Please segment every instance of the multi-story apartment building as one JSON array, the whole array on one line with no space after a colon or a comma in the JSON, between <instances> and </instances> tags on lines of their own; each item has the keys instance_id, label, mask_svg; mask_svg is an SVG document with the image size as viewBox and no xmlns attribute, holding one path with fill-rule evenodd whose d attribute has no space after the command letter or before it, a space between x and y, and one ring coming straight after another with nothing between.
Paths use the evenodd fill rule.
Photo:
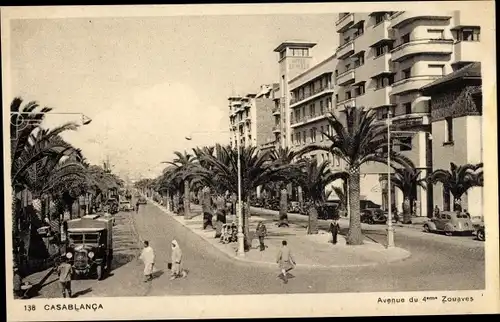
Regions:
<instances>
[{"instance_id":1,"label":"multi-story apartment building","mask_svg":"<svg viewBox=\"0 0 500 322\"><path fill-rule=\"evenodd\" d=\"M333 76L336 64L335 54L300 74L289 81L289 88L291 92L290 108L291 112L290 116L291 120L291 146L295 149L300 149L309 144L328 144L329 140L324 133L331 134L331 130L326 118L328 114L334 110L334 84ZM324 152L312 152L309 156L316 157L319 162L329 159L337 169L340 165L339 159L334 161L332 156Z\"/></svg>"},{"instance_id":2,"label":"multi-story apartment building","mask_svg":"<svg viewBox=\"0 0 500 322\"><path fill-rule=\"evenodd\" d=\"M289 81L310 68L312 57L309 50L317 44L303 41L285 41L275 48L274 52L279 52L279 91L277 92L280 96L274 100L278 103L274 112L276 126L274 130L279 145L283 147L288 147L292 145L291 136L291 110L290 106L291 92L289 86Z\"/></svg>"},{"instance_id":3,"label":"multi-story apartment building","mask_svg":"<svg viewBox=\"0 0 500 322\"><path fill-rule=\"evenodd\" d=\"M230 140L231 146L235 145L239 138L241 146L259 146L273 139L273 121L270 116L274 107L272 92L277 85L273 85L262 85L257 94L248 94L244 96L235 96L229 97L229 118Z\"/></svg>"},{"instance_id":4,"label":"multi-story apartment building","mask_svg":"<svg viewBox=\"0 0 500 322\"><path fill-rule=\"evenodd\" d=\"M482 94L481 63L473 63L422 88L423 94L431 97L432 147L432 162L433 170L439 169L450 170L450 163L454 162L458 166L466 164L476 164L482 162L483 147L482 140L483 135L482 126ZM483 216L483 187L474 187L461 197L461 204L463 208L468 210L472 216ZM445 210L453 210L453 203L450 194L438 183L432 187L434 204Z\"/></svg>"},{"instance_id":5,"label":"multi-story apartment building","mask_svg":"<svg viewBox=\"0 0 500 322\"><path fill-rule=\"evenodd\" d=\"M416 133L412 136L404 139L412 148L404 148L401 152L411 158L417 168L422 169L423 175L427 174L432 164L430 137L431 130L429 97L422 94L421 88L468 63L479 60L480 50L473 50L479 40L481 17L475 17L473 12L455 11L423 12L382 12L360 13L341 13L335 24L340 44L336 51L338 63L335 73L336 79L336 111L340 113L346 105L376 109L378 120L387 119L388 111L392 112L394 129ZM362 193L373 200L382 202L387 199L381 195L379 189L374 189L377 184L376 176L382 180L387 169L381 164L369 164L362 168L363 177ZM432 208L432 194L419 188L417 192L417 215L425 216ZM402 197L397 189L392 200L396 200L396 204L400 209Z\"/></svg>"}]
</instances>

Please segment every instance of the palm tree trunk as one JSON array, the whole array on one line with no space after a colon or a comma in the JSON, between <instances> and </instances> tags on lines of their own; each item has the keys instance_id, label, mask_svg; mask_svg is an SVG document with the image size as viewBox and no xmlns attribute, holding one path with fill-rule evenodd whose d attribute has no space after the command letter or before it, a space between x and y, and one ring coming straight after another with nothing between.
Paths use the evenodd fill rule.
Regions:
<instances>
[{"instance_id":1,"label":"palm tree trunk","mask_svg":"<svg viewBox=\"0 0 500 322\"><path fill-rule=\"evenodd\" d=\"M287 214L288 208L288 204L287 200L288 194L287 189L282 189L280 192L280 202L279 221L279 226L284 225L288 226L288 218Z\"/></svg>"},{"instance_id":2,"label":"palm tree trunk","mask_svg":"<svg viewBox=\"0 0 500 322\"><path fill-rule=\"evenodd\" d=\"M184 182L184 219L190 219L190 199L189 201L190 193L190 189L189 182L190 181L186 180Z\"/></svg>"},{"instance_id":3,"label":"palm tree trunk","mask_svg":"<svg viewBox=\"0 0 500 322\"><path fill-rule=\"evenodd\" d=\"M308 229L307 234L318 234L318 212L315 204L311 203L308 210Z\"/></svg>"},{"instance_id":4,"label":"palm tree trunk","mask_svg":"<svg viewBox=\"0 0 500 322\"><path fill-rule=\"evenodd\" d=\"M303 193L302 188L303 187L299 186L297 188L298 200L300 209L301 208L303 207Z\"/></svg>"},{"instance_id":5,"label":"palm tree trunk","mask_svg":"<svg viewBox=\"0 0 500 322\"><path fill-rule=\"evenodd\" d=\"M360 215L360 174L359 167L355 169L350 169L349 174L349 193L348 191L350 206L349 204L350 212L350 223L349 230L347 238L347 244L352 245L359 245L363 244L363 236L361 228Z\"/></svg>"},{"instance_id":6,"label":"palm tree trunk","mask_svg":"<svg viewBox=\"0 0 500 322\"><path fill-rule=\"evenodd\" d=\"M406 196L405 195L404 200L402 205L403 211L403 224L407 224L411 223L411 200Z\"/></svg>"},{"instance_id":7,"label":"palm tree trunk","mask_svg":"<svg viewBox=\"0 0 500 322\"><path fill-rule=\"evenodd\" d=\"M246 201L243 206L243 227L245 250L246 250L250 249L251 245L250 226L249 220L250 216L250 196L246 196Z\"/></svg>"}]
</instances>

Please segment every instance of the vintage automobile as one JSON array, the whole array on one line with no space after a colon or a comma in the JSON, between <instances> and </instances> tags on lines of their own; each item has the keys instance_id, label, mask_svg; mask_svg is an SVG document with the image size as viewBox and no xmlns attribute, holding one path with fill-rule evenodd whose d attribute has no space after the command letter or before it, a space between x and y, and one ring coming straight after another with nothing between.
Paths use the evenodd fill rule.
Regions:
<instances>
[{"instance_id":1,"label":"vintage automobile","mask_svg":"<svg viewBox=\"0 0 500 322\"><path fill-rule=\"evenodd\" d=\"M385 224L387 221L387 216L383 210L378 208L368 208L370 209L365 209L361 210L361 218L360 218L362 223L373 224Z\"/></svg>"},{"instance_id":2,"label":"vintage automobile","mask_svg":"<svg viewBox=\"0 0 500 322\"><path fill-rule=\"evenodd\" d=\"M323 220L333 219L338 216L339 202L337 201L326 201L319 207L318 208L318 219L325 219Z\"/></svg>"},{"instance_id":3,"label":"vintage automobile","mask_svg":"<svg viewBox=\"0 0 500 322\"><path fill-rule=\"evenodd\" d=\"M288 212L293 213L300 213L300 205L298 201L291 201L288 206Z\"/></svg>"},{"instance_id":4,"label":"vintage automobile","mask_svg":"<svg viewBox=\"0 0 500 322\"><path fill-rule=\"evenodd\" d=\"M147 204L147 201L145 197L141 196L138 198L138 203L141 204Z\"/></svg>"},{"instance_id":5,"label":"vintage automobile","mask_svg":"<svg viewBox=\"0 0 500 322\"><path fill-rule=\"evenodd\" d=\"M474 226L468 215L464 213L449 211L443 211L431 219L426 222L423 226L424 231L429 232L444 232L446 236L451 236L454 234L462 234L471 235L475 232Z\"/></svg>"},{"instance_id":6,"label":"vintage automobile","mask_svg":"<svg viewBox=\"0 0 500 322\"><path fill-rule=\"evenodd\" d=\"M65 256L69 259L77 276L84 277L95 275L99 281L102 279L105 273L109 273L111 266L113 256L112 229L113 224L111 218L106 218L99 215L88 215L81 218L67 221L68 227L67 231L68 243Z\"/></svg>"},{"instance_id":7,"label":"vintage automobile","mask_svg":"<svg viewBox=\"0 0 500 322\"><path fill-rule=\"evenodd\" d=\"M119 203L117 198L112 197L108 199L105 204L105 211L109 212L111 214L116 214L119 210Z\"/></svg>"},{"instance_id":8,"label":"vintage automobile","mask_svg":"<svg viewBox=\"0 0 500 322\"><path fill-rule=\"evenodd\" d=\"M481 241L485 241L485 228L484 223L479 225L476 228L476 235L477 239Z\"/></svg>"},{"instance_id":9,"label":"vintage automobile","mask_svg":"<svg viewBox=\"0 0 500 322\"><path fill-rule=\"evenodd\" d=\"M127 212L135 210L134 209L128 200L121 200L119 206L119 211L123 211Z\"/></svg>"}]
</instances>

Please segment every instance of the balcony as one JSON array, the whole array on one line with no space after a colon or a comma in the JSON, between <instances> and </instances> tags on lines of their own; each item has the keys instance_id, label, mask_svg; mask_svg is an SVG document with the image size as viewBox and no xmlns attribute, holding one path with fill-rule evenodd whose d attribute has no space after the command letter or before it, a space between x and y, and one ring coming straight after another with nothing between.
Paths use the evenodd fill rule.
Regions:
<instances>
[{"instance_id":1,"label":"balcony","mask_svg":"<svg viewBox=\"0 0 500 322\"><path fill-rule=\"evenodd\" d=\"M474 41L461 41L453 44L454 50L454 57L453 64L465 63L472 62L480 62L482 58L483 54L481 50L481 43Z\"/></svg>"},{"instance_id":2,"label":"balcony","mask_svg":"<svg viewBox=\"0 0 500 322\"><path fill-rule=\"evenodd\" d=\"M307 94L307 95L300 96L296 98L290 100L290 107L292 108L298 106L298 105L311 100L325 94L329 93L333 93L333 87L332 83L327 85L316 89L312 92Z\"/></svg>"},{"instance_id":3,"label":"balcony","mask_svg":"<svg viewBox=\"0 0 500 322\"><path fill-rule=\"evenodd\" d=\"M336 77L337 84L341 86L345 86L346 85L354 82L355 80L355 72L353 68L350 69L340 74Z\"/></svg>"},{"instance_id":4,"label":"balcony","mask_svg":"<svg viewBox=\"0 0 500 322\"><path fill-rule=\"evenodd\" d=\"M400 95L412 91L417 91L422 87L442 77L443 76L425 75L423 76L412 76L412 77L400 80L392 84L392 90L391 95Z\"/></svg>"},{"instance_id":5,"label":"balcony","mask_svg":"<svg viewBox=\"0 0 500 322\"><path fill-rule=\"evenodd\" d=\"M359 106L365 106L369 107L376 108L384 106L391 106L390 97L392 90L391 86L386 87L367 92L363 97L363 99L360 99L361 97L356 98L356 104Z\"/></svg>"},{"instance_id":6,"label":"balcony","mask_svg":"<svg viewBox=\"0 0 500 322\"><path fill-rule=\"evenodd\" d=\"M352 98L348 99L338 102L336 106L338 110L343 110L347 107L356 107L356 100L355 98Z\"/></svg>"},{"instance_id":7,"label":"balcony","mask_svg":"<svg viewBox=\"0 0 500 322\"><path fill-rule=\"evenodd\" d=\"M428 11L424 12L416 11L401 11L391 16L391 28L401 28L415 21L420 20L441 20L446 21L452 18L454 12L440 11L432 11L428 12Z\"/></svg>"},{"instance_id":8,"label":"balcony","mask_svg":"<svg viewBox=\"0 0 500 322\"><path fill-rule=\"evenodd\" d=\"M394 40L393 33L390 28L390 24L391 24L390 20L385 20L380 23L374 26L370 32L370 38L373 39L370 45L370 47L380 46L384 43L393 42Z\"/></svg>"},{"instance_id":9,"label":"balcony","mask_svg":"<svg viewBox=\"0 0 500 322\"><path fill-rule=\"evenodd\" d=\"M400 62L413 56L418 55L424 54L439 55L450 55L453 51L453 39L420 39L408 42L398 46L391 51L392 57L392 61L396 62Z\"/></svg>"},{"instance_id":10,"label":"balcony","mask_svg":"<svg viewBox=\"0 0 500 322\"><path fill-rule=\"evenodd\" d=\"M301 119L301 120L291 124L291 128L295 128L308 124L316 122L325 118L329 115L328 112L323 113L325 114L319 114L311 116L307 116L307 117Z\"/></svg>"},{"instance_id":11,"label":"balcony","mask_svg":"<svg viewBox=\"0 0 500 322\"><path fill-rule=\"evenodd\" d=\"M272 109L272 114L273 116L277 116L280 115L281 112L280 107L276 107Z\"/></svg>"},{"instance_id":12,"label":"balcony","mask_svg":"<svg viewBox=\"0 0 500 322\"><path fill-rule=\"evenodd\" d=\"M369 77L374 77L386 74L392 74L391 61L391 55L390 53L386 53L384 54L374 58L372 62L368 65L370 69L369 73Z\"/></svg>"},{"instance_id":13,"label":"balcony","mask_svg":"<svg viewBox=\"0 0 500 322\"><path fill-rule=\"evenodd\" d=\"M280 127L279 125L275 125L272 129L272 132L275 133L280 133L281 131Z\"/></svg>"},{"instance_id":14,"label":"balcony","mask_svg":"<svg viewBox=\"0 0 500 322\"><path fill-rule=\"evenodd\" d=\"M352 13L348 13L338 19L335 24L336 26L336 32L339 33L346 31L347 29L351 27L354 22L354 14Z\"/></svg>"},{"instance_id":15,"label":"balcony","mask_svg":"<svg viewBox=\"0 0 500 322\"><path fill-rule=\"evenodd\" d=\"M343 44L338 47L337 48L336 53L337 59L344 59L352 55L354 52L355 50L354 41L353 39Z\"/></svg>"}]
</instances>

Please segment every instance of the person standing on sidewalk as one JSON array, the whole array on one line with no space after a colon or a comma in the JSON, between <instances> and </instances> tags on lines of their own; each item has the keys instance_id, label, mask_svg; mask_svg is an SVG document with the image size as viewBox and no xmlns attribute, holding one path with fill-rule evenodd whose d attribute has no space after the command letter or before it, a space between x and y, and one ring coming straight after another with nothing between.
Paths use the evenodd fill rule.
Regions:
<instances>
[{"instance_id":1,"label":"person standing on sidewalk","mask_svg":"<svg viewBox=\"0 0 500 322\"><path fill-rule=\"evenodd\" d=\"M148 241L144 241L144 247L140 256L139 259L143 261L144 265L144 282L147 282L152 280L153 268L154 268L155 256L153 248L149 246L149 242Z\"/></svg>"},{"instance_id":2,"label":"person standing on sidewalk","mask_svg":"<svg viewBox=\"0 0 500 322\"><path fill-rule=\"evenodd\" d=\"M72 296L71 284L73 271L71 264L69 263L67 258L64 256L62 259L61 264L58 266L57 271L59 278L59 280L61 287L63 297L66 298L66 294L67 292L69 298L73 297Z\"/></svg>"},{"instance_id":3,"label":"person standing on sidewalk","mask_svg":"<svg viewBox=\"0 0 500 322\"><path fill-rule=\"evenodd\" d=\"M281 271L281 275L280 276L282 275L284 283L286 284L288 283L288 279L287 272L288 272L294 268L296 264L290 250L287 245L287 241L283 239L282 244L282 246L278 253L277 258L277 262Z\"/></svg>"},{"instance_id":4,"label":"person standing on sidewalk","mask_svg":"<svg viewBox=\"0 0 500 322\"><path fill-rule=\"evenodd\" d=\"M172 250L171 257L172 263L171 276L170 280L173 280L180 277L185 277L186 273L182 268L181 263L182 265L182 252L179 246L177 241L174 239L172 242Z\"/></svg>"},{"instance_id":5,"label":"person standing on sidewalk","mask_svg":"<svg viewBox=\"0 0 500 322\"><path fill-rule=\"evenodd\" d=\"M138 213L140 204L138 199L136 202L136 213Z\"/></svg>"},{"instance_id":6,"label":"person standing on sidewalk","mask_svg":"<svg viewBox=\"0 0 500 322\"><path fill-rule=\"evenodd\" d=\"M261 221L260 220L256 228L256 235L257 235L259 239L259 243L260 251L264 251L265 249L264 239L267 235L267 229L263 222Z\"/></svg>"},{"instance_id":7,"label":"person standing on sidewalk","mask_svg":"<svg viewBox=\"0 0 500 322\"><path fill-rule=\"evenodd\" d=\"M338 218L334 218L333 222L330 225L329 231L331 232L332 236L332 242L334 245L337 244L337 237L339 229L339 227Z\"/></svg>"}]
</instances>

